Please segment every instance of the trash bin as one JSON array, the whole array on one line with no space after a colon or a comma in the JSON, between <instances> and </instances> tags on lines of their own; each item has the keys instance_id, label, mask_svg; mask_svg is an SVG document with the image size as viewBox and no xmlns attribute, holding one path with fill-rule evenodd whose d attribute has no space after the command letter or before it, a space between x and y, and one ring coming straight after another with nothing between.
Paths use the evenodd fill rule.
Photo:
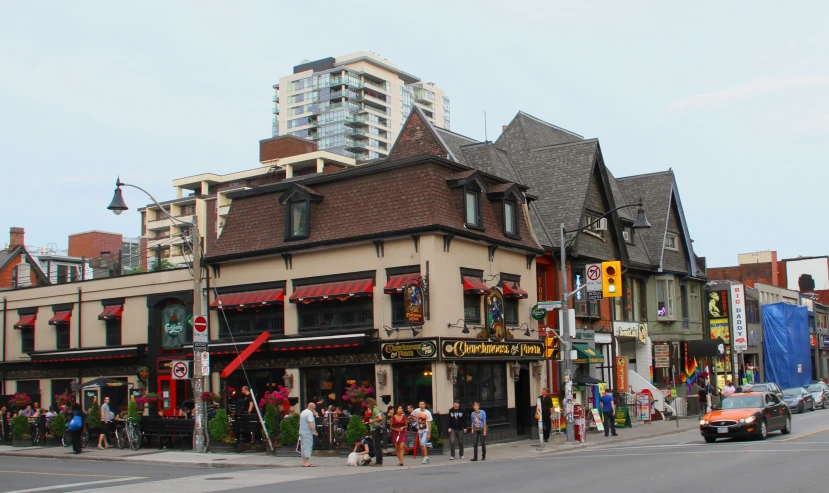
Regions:
<instances>
[{"instance_id":1,"label":"trash bin","mask_svg":"<svg viewBox=\"0 0 829 493\"><path fill-rule=\"evenodd\" d=\"M578 404L574 406L573 417L575 441L582 443L586 442L586 429L585 412L583 406Z\"/></svg>"}]
</instances>

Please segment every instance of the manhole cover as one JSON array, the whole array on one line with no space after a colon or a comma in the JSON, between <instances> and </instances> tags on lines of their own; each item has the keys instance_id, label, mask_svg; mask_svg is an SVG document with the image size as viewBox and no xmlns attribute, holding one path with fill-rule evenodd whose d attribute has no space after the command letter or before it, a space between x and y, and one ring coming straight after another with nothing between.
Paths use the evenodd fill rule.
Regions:
<instances>
[{"instance_id":1,"label":"manhole cover","mask_svg":"<svg viewBox=\"0 0 829 493\"><path fill-rule=\"evenodd\" d=\"M229 480L234 479L231 477L208 477L203 479L207 480Z\"/></svg>"}]
</instances>

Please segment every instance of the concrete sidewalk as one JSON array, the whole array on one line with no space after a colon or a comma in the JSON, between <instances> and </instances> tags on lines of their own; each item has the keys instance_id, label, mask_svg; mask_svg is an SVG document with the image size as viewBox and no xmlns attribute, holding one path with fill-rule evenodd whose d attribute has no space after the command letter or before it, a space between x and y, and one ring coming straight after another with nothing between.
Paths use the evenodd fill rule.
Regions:
<instances>
[{"instance_id":1,"label":"concrete sidewalk","mask_svg":"<svg viewBox=\"0 0 829 493\"><path fill-rule=\"evenodd\" d=\"M260 453L202 454L186 451L161 450L154 448L143 448L138 451L111 449L98 450L90 445L81 455L72 455L71 448L57 447L20 447L0 446L0 456L103 461L126 461L138 463L175 465L211 468L242 468L301 467L300 455L288 457L275 457ZM616 437L606 437L595 432L588 433L586 444L565 442L564 435L553 436L543 449L538 447L538 442L529 440L489 445L487 449L487 461L495 460L528 458L563 453L585 447L612 445L688 431L698 428L698 421L692 418L678 421L662 421L643 424L634 428L619 429ZM319 467L331 467L346 468L346 460L338 457L314 457L312 462ZM445 455L431 456L431 465L443 465L450 464L448 447L444 448ZM408 466L420 465L422 458L407 456L403 462ZM397 459L393 456L385 456L385 466L397 466ZM472 451L470 446L464 450L468 461L472 456ZM453 463L463 462L457 459Z\"/></svg>"}]
</instances>

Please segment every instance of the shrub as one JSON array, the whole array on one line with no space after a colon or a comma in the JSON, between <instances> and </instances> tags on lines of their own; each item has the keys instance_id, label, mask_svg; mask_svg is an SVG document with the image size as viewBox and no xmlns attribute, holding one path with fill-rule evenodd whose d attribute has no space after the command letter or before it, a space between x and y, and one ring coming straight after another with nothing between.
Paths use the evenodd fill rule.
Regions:
<instances>
[{"instance_id":1,"label":"shrub","mask_svg":"<svg viewBox=\"0 0 829 493\"><path fill-rule=\"evenodd\" d=\"M128 415L134 422L135 426L139 426L141 419L142 415L137 411L137 405L135 401L131 399L128 405Z\"/></svg>"},{"instance_id":2,"label":"shrub","mask_svg":"<svg viewBox=\"0 0 829 493\"><path fill-rule=\"evenodd\" d=\"M275 439L278 432L277 422L277 418L279 414L277 408L273 405L268 403L264 417L265 424L267 432L271 440Z\"/></svg>"},{"instance_id":3,"label":"shrub","mask_svg":"<svg viewBox=\"0 0 829 493\"><path fill-rule=\"evenodd\" d=\"M361 416L352 415L349 420L347 427L345 441L347 445L352 446L368 434L366 426Z\"/></svg>"},{"instance_id":4,"label":"shrub","mask_svg":"<svg viewBox=\"0 0 829 493\"><path fill-rule=\"evenodd\" d=\"M52 418L50 425L52 434L54 438L62 438L67 431L68 427L67 419L63 413L59 413Z\"/></svg>"},{"instance_id":5,"label":"shrub","mask_svg":"<svg viewBox=\"0 0 829 493\"><path fill-rule=\"evenodd\" d=\"M299 414L295 414L283 420L280 424L280 438L279 443L283 446L294 446L298 440L299 436Z\"/></svg>"},{"instance_id":6,"label":"shrub","mask_svg":"<svg viewBox=\"0 0 829 493\"><path fill-rule=\"evenodd\" d=\"M209 421L208 427L211 439L218 442L225 443L229 443L226 441L232 437L232 432L226 411L223 409L219 409L213 419Z\"/></svg>"},{"instance_id":7,"label":"shrub","mask_svg":"<svg viewBox=\"0 0 829 493\"><path fill-rule=\"evenodd\" d=\"M444 445L444 440L441 435L436 421L431 421L431 442L434 447L438 447Z\"/></svg>"},{"instance_id":8,"label":"shrub","mask_svg":"<svg viewBox=\"0 0 829 493\"><path fill-rule=\"evenodd\" d=\"M30 427L29 422L27 417L21 414L19 414L11 419L13 438L20 440L24 439L31 438L30 432Z\"/></svg>"},{"instance_id":9,"label":"shrub","mask_svg":"<svg viewBox=\"0 0 829 493\"><path fill-rule=\"evenodd\" d=\"M96 399L94 399L87 420L87 429L99 429L101 426L100 407Z\"/></svg>"}]
</instances>

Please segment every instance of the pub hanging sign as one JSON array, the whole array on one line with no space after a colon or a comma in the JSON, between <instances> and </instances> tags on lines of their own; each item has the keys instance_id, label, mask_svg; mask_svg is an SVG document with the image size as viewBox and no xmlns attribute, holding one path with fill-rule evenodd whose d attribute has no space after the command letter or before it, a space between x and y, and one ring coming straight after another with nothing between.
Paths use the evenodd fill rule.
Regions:
<instances>
[{"instance_id":1,"label":"pub hanging sign","mask_svg":"<svg viewBox=\"0 0 829 493\"><path fill-rule=\"evenodd\" d=\"M424 319L423 300L422 290L418 281L413 279L406 284L404 289L405 311L406 320L410 323L415 324L422 324Z\"/></svg>"},{"instance_id":2,"label":"pub hanging sign","mask_svg":"<svg viewBox=\"0 0 829 493\"><path fill-rule=\"evenodd\" d=\"M536 360L544 358L544 343L540 341L512 342L496 342L480 340L448 339L442 338L440 343L441 347L441 358L445 360L464 359L525 359Z\"/></svg>"},{"instance_id":3,"label":"pub hanging sign","mask_svg":"<svg viewBox=\"0 0 829 493\"><path fill-rule=\"evenodd\" d=\"M402 361L425 360L432 360L437 359L438 353L438 341L435 339L431 340L399 341L385 343L381 344L381 359L385 361Z\"/></svg>"},{"instance_id":4,"label":"pub hanging sign","mask_svg":"<svg viewBox=\"0 0 829 493\"><path fill-rule=\"evenodd\" d=\"M505 328L503 311L504 307L504 301L503 294L496 287L492 287L485 297L486 317L486 329L490 340L494 342L505 340Z\"/></svg>"}]
</instances>

